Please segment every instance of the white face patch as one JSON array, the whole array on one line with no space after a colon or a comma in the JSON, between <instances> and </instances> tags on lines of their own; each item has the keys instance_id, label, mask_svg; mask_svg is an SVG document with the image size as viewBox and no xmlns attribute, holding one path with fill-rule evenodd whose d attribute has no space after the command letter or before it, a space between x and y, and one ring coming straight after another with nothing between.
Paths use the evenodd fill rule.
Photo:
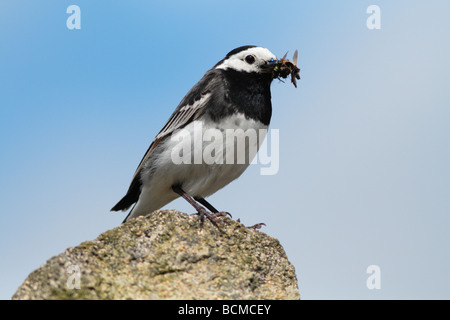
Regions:
<instances>
[{"instance_id":1,"label":"white face patch","mask_svg":"<svg viewBox=\"0 0 450 320\"><path fill-rule=\"evenodd\" d=\"M232 69L237 71L252 72L258 72L256 73L264 72L261 67L267 62L272 59L276 60L276 56L267 49L260 47L253 47L233 55L227 59L223 61L220 65L216 66L216 69ZM249 63L246 59L249 56L253 56L254 62ZM253 61L250 57L248 60Z\"/></svg>"}]
</instances>

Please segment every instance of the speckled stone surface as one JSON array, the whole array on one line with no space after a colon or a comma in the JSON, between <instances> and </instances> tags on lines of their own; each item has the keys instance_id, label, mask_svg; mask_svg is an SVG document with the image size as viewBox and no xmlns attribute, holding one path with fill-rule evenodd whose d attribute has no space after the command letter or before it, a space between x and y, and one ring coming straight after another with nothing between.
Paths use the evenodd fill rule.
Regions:
<instances>
[{"instance_id":1,"label":"speckled stone surface","mask_svg":"<svg viewBox=\"0 0 450 320\"><path fill-rule=\"evenodd\" d=\"M32 272L14 294L13 299L300 299L294 267L289 261L279 241L262 232L248 229L239 223L227 218L217 227L207 220L202 222L199 217L172 210L154 212L148 216L134 219L102 234L95 240L83 242L78 246L69 248L64 252L50 259L38 269Z\"/></svg>"}]
</instances>

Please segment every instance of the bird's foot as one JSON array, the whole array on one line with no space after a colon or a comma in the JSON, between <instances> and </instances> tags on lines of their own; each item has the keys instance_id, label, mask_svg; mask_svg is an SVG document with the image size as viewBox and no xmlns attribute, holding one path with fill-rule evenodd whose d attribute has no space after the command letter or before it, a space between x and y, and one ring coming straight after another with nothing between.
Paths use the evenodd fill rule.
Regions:
<instances>
[{"instance_id":1,"label":"bird's foot","mask_svg":"<svg viewBox=\"0 0 450 320\"><path fill-rule=\"evenodd\" d=\"M258 223L250 227L246 227L247 229L251 229L256 230L261 229L261 227L266 225L265 223L261 222L262 223Z\"/></svg>"},{"instance_id":2,"label":"bird's foot","mask_svg":"<svg viewBox=\"0 0 450 320\"><path fill-rule=\"evenodd\" d=\"M258 223L252 226L251 226L245 228L256 230L261 229L262 226L266 226L266 224L264 223Z\"/></svg>"},{"instance_id":3,"label":"bird's foot","mask_svg":"<svg viewBox=\"0 0 450 320\"><path fill-rule=\"evenodd\" d=\"M216 212L211 214L214 215L214 216L219 218L221 217L225 217L230 216L228 217L232 218L232 215L228 212L223 211L221 212Z\"/></svg>"},{"instance_id":4,"label":"bird's foot","mask_svg":"<svg viewBox=\"0 0 450 320\"><path fill-rule=\"evenodd\" d=\"M246 225L246 228L256 230L261 229L262 226L266 226L266 224L264 223L257 223L257 224L247 227ZM240 223L241 223L239 217L236 221Z\"/></svg>"},{"instance_id":5,"label":"bird's foot","mask_svg":"<svg viewBox=\"0 0 450 320\"><path fill-rule=\"evenodd\" d=\"M223 220L219 218L226 216L227 214L226 212L222 212L212 213L203 208L199 208L197 213L200 217L203 222L204 217L205 217L211 221L212 223L219 224L223 223Z\"/></svg>"}]
</instances>

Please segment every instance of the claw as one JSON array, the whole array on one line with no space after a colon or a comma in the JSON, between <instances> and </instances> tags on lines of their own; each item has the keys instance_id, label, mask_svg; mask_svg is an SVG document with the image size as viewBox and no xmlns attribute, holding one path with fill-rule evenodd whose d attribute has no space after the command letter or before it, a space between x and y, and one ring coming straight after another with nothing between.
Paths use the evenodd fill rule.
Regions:
<instances>
[{"instance_id":1,"label":"claw","mask_svg":"<svg viewBox=\"0 0 450 320\"><path fill-rule=\"evenodd\" d=\"M264 223L259 223L254 225L246 228L256 230L258 229L261 229L262 226L266 226L266 224Z\"/></svg>"},{"instance_id":2,"label":"claw","mask_svg":"<svg viewBox=\"0 0 450 320\"><path fill-rule=\"evenodd\" d=\"M197 214L199 215L201 220L205 219L204 218L204 217L208 218L211 222L218 224L220 224L224 222L215 215L216 214L211 213L206 210L202 208L202 210L199 210Z\"/></svg>"},{"instance_id":3,"label":"claw","mask_svg":"<svg viewBox=\"0 0 450 320\"><path fill-rule=\"evenodd\" d=\"M212 214L216 217L223 217L230 216L228 217L232 218L232 215L228 212L222 211L224 212L217 212Z\"/></svg>"}]
</instances>

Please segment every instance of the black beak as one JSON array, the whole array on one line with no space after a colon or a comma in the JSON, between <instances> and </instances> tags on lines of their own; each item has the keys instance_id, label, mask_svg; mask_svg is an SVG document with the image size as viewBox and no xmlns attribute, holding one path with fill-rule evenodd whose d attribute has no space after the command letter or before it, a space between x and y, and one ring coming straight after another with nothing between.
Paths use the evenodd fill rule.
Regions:
<instances>
[{"instance_id":1,"label":"black beak","mask_svg":"<svg viewBox=\"0 0 450 320\"><path fill-rule=\"evenodd\" d=\"M278 64L278 60L273 58L270 60L265 62L264 66L263 64L263 69L270 71L272 71L274 67Z\"/></svg>"}]
</instances>

